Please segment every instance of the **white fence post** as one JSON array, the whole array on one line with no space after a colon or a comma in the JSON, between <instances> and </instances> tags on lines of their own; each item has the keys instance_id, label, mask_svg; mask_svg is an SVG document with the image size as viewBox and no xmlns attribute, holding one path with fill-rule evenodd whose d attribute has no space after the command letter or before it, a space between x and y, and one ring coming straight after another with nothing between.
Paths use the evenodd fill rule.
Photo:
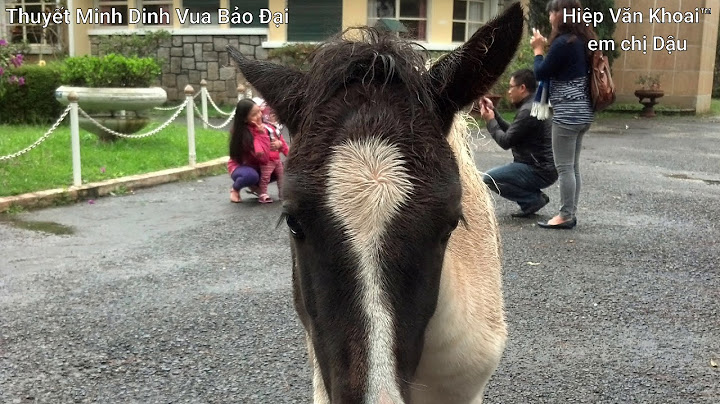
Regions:
<instances>
[{"instance_id":1,"label":"white fence post","mask_svg":"<svg viewBox=\"0 0 720 404\"><path fill-rule=\"evenodd\" d=\"M237 89L237 95L238 101L244 99L245 93L245 86L242 84L238 84Z\"/></svg>"},{"instance_id":2,"label":"white fence post","mask_svg":"<svg viewBox=\"0 0 720 404\"><path fill-rule=\"evenodd\" d=\"M202 79L200 83L201 89L201 107L203 122L203 127L207 130L208 126L206 122L208 122L208 115L207 100L208 94L206 86L208 85L205 79Z\"/></svg>"},{"instance_id":3,"label":"white fence post","mask_svg":"<svg viewBox=\"0 0 720 404\"><path fill-rule=\"evenodd\" d=\"M70 121L71 139L72 155L73 177L73 186L79 186L82 184L81 173L81 162L80 149L79 134L78 111L78 104L77 102L79 98L77 94L73 91L68 94L68 100L70 103Z\"/></svg>"},{"instance_id":4,"label":"white fence post","mask_svg":"<svg viewBox=\"0 0 720 404\"><path fill-rule=\"evenodd\" d=\"M189 165L194 168L196 164L195 137L194 118L193 98L194 90L192 86L188 84L185 88L184 91L186 95L186 103L187 123L188 137L189 159Z\"/></svg>"}]
</instances>

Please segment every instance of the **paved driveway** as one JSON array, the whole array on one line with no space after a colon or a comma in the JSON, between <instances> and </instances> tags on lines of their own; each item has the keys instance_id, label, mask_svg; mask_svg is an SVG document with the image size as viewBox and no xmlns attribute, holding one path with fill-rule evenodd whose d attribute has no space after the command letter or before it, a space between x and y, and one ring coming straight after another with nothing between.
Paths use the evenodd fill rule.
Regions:
<instances>
[{"instance_id":1,"label":"paved driveway","mask_svg":"<svg viewBox=\"0 0 720 404\"><path fill-rule=\"evenodd\" d=\"M228 203L229 178L220 175L199 181L169 184L121 196L20 214L17 222L0 221L0 403L310 403L310 380L301 328L290 303L289 247L284 228L274 229L281 206ZM487 403L720 403L720 358L720 125L706 120L627 120L596 125L586 140L583 155L584 186L575 231L554 231L537 228L534 219L515 219L508 216L516 207L499 197L496 202L504 250L504 282L510 338L504 358L486 393ZM510 160L509 154L487 140L479 140L476 165L483 170ZM540 212L549 218L558 206L559 191L555 185L548 191L553 202ZM51 222L31 231L21 227L35 221Z\"/></svg>"}]
</instances>

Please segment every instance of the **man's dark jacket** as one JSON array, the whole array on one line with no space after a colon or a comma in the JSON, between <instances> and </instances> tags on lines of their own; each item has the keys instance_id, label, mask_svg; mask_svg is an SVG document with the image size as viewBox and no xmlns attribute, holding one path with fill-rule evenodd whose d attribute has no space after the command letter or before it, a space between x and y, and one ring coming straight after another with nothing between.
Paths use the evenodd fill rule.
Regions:
<instances>
[{"instance_id":1,"label":"man's dark jacket","mask_svg":"<svg viewBox=\"0 0 720 404\"><path fill-rule=\"evenodd\" d=\"M508 124L494 108L495 118L487 123L487 130L500 147L506 150L511 149L515 162L529 165L536 169L541 176L549 181L554 182L558 177L553 158L551 130L551 119L541 121L530 115L534 96L528 96L519 105L518 111L512 124Z\"/></svg>"}]
</instances>

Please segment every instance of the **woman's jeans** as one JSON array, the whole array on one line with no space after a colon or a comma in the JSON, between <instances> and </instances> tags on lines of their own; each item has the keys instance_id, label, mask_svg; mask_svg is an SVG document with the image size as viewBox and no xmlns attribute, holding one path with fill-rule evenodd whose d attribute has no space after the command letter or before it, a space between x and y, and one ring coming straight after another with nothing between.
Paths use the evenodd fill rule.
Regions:
<instances>
[{"instance_id":1,"label":"woman's jeans","mask_svg":"<svg viewBox=\"0 0 720 404\"><path fill-rule=\"evenodd\" d=\"M579 124L575 125L552 123L552 142L555 165L558 170L561 202L560 215L564 220L570 220L574 218L576 214L579 195L581 187L581 178L579 168L579 161L583 137L590 127L591 124Z\"/></svg>"},{"instance_id":2,"label":"woman's jeans","mask_svg":"<svg viewBox=\"0 0 720 404\"><path fill-rule=\"evenodd\" d=\"M258 171L251 167L247 166L239 166L232 172L231 177L233 181L233 189L238 191L245 187L256 185L258 185L259 179L259 175Z\"/></svg>"},{"instance_id":3,"label":"woman's jeans","mask_svg":"<svg viewBox=\"0 0 720 404\"><path fill-rule=\"evenodd\" d=\"M255 168L247 166L240 166L235 169L231 175L233 182L232 188L237 191L239 191L245 187L255 186L259 185L260 175L258 171ZM277 181L277 176L273 173L270 179L270 182Z\"/></svg>"}]
</instances>

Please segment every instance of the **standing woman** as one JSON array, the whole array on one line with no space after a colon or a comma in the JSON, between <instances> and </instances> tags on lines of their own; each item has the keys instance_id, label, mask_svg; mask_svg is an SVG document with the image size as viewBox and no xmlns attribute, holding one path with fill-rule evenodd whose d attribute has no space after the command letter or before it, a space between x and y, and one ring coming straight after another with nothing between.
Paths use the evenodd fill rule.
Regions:
<instances>
[{"instance_id":1,"label":"standing woman","mask_svg":"<svg viewBox=\"0 0 720 404\"><path fill-rule=\"evenodd\" d=\"M578 0L551 0L547 5L552 31L549 41L535 30L531 43L534 54L534 71L537 79L549 85L549 99L553 110L552 123L552 143L555 163L559 176L560 193L562 205L559 214L548 221L538 223L539 227L570 229L577 225L576 212L581 183L579 163L583 135L587 132L594 118L589 89L589 52L587 46L588 41L597 38L593 30L581 22L575 23L570 19L563 21L564 9L569 16L582 7ZM546 56L542 55L548 41L550 45Z\"/></svg>"}]
</instances>

